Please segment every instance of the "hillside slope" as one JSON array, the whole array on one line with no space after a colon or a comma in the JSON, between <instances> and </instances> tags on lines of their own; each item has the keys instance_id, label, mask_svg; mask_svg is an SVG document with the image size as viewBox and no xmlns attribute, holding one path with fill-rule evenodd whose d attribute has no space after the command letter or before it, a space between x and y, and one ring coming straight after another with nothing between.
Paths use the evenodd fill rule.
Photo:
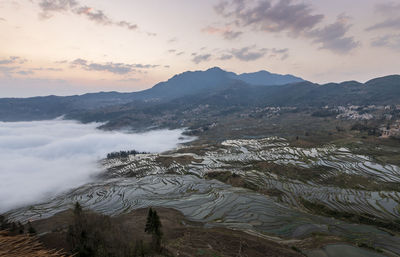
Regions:
<instances>
[{"instance_id":1,"label":"hillside slope","mask_svg":"<svg viewBox=\"0 0 400 257\"><path fill-rule=\"evenodd\" d=\"M264 71L240 75L217 68L212 68L205 71L186 72L176 75L167 81L159 83L152 88L139 92L128 93L104 92L64 97L54 96L27 98L8 98L0 99L0 121L22 121L50 119L63 115L73 118L77 118L86 122L99 120L104 121L118 118L124 113L130 113L139 110L146 110L146 113L159 113L166 110L192 108L198 105L210 105L214 108L233 106L285 106L312 107L348 105L393 105L400 104L400 75L395 75L374 79L364 84L354 81L339 83L330 83L322 85L312 83L290 75L276 75ZM300 81L282 85L272 85L267 83L282 83L286 81ZM265 80L264 85L254 85L260 83Z\"/></svg>"}]
</instances>

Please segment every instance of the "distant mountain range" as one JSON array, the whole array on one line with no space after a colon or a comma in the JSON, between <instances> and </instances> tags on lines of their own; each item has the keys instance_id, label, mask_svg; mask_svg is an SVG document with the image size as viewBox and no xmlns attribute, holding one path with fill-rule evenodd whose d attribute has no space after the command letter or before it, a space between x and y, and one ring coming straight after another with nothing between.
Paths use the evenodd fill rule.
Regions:
<instances>
[{"instance_id":1,"label":"distant mountain range","mask_svg":"<svg viewBox=\"0 0 400 257\"><path fill-rule=\"evenodd\" d=\"M293 83L301 82L305 81L302 78L287 74L287 75L274 74L264 70L252 73L244 73L239 75L233 74L232 78L235 79L240 80L251 85L283 85Z\"/></svg>"},{"instance_id":2,"label":"distant mountain range","mask_svg":"<svg viewBox=\"0 0 400 257\"><path fill-rule=\"evenodd\" d=\"M229 88L233 84L239 81L246 83L253 86L264 86L281 85L305 81L303 79L290 75L282 75L270 73L266 71L261 71L253 73L246 73L238 75L236 73L224 71L216 66L205 71L189 71L174 76L170 79L168 81L159 83L150 89L139 92L135 95L135 99L171 99L181 97L187 95L191 95L206 91L215 91Z\"/></svg>"},{"instance_id":3,"label":"distant mountain range","mask_svg":"<svg viewBox=\"0 0 400 257\"><path fill-rule=\"evenodd\" d=\"M106 119L102 113L108 113L112 110L120 113L140 109L148 109L167 108L180 105L189 108L201 104L208 104L216 107L234 105L248 106L308 106L341 105L354 104L358 105L369 104L400 104L400 75L395 75L374 79L364 84L354 81L321 85L306 81L301 78L290 75L282 75L261 71L253 73L236 74L215 67L204 71L189 71L174 76L167 81L159 83L153 87L143 91L130 93L104 92L62 97L56 96L25 98L6 98L0 99L0 120L5 121L36 120L53 118L63 115L88 121ZM83 113L89 113L91 118Z\"/></svg>"}]
</instances>

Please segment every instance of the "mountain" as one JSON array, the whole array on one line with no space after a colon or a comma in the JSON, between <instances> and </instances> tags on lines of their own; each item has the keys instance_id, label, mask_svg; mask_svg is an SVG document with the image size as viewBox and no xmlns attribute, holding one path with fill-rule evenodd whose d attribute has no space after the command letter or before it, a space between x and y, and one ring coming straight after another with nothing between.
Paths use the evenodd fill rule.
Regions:
<instances>
[{"instance_id":1,"label":"mountain","mask_svg":"<svg viewBox=\"0 0 400 257\"><path fill-rule=\"evenodd\" d=\"M238 75L232 72L228 72L218 67L214 67L204 71L189 71L176 75L167 81L156 84L155 86L147 90L140 92L135 96L141 99L159 99L168 100L184 96L191 95L206 91L217 91L226 89L235 84L237 80L241 81L250 85L282 85L291 83L302 82L305 80L291 75L283 75L275 74L265 71L261 71L253 73L246 73Z\"/></svg>"},{"instance_id":2,"label":"mountain","mask_svg":"<svg viewBox=\"0 0 400 257\"><path fill-rule=\"evenodd\" d=\"M157 84L153 87L144 91L131 93L103 92L63 97L55 96L24 98L8 98L0 99L0 121L7 121L51 119L63 115L86 122L116 120L137 113L144 114L139 117L135 116L136 121L143 121L151 115L158 115L162 113L179 117L181 112L195 108L201 105L208 105L212 108L221 109L238 106L245 108L252 106L290 106L318 108L322 106L355 105L383 105L400 104L400 75L395 75L374 79L364 84L356 81L349 81L341 83L330 83L322 85L312 83L291 75L278 75L263 71L253 73L237 74L215 67L204 71L189 71L174 76L168 80ZM293 80L294 83L285 83Z\"/></svg>"},{"instance_id":3,"label":"mountain","mask_svg":"<svg viewBox=\"0 0 400 257\"><path fill-rule=\"evenodd\" d=\"M290 75L283 75L273 74L265 71L261 71L254 74L250 73L238 75L232 72L228 72L216 67L203 71L188 71L174 76L170 79L164 82L160 82L151 88L140 92L127 93L109 92L102 92L62 97L56 96L37 97L27 98L8 98L0 99L0 120L7 121L32 120L50 119L65 114L74 113L113 106L118 106L134 102L136 104L165 102L187 96L200 94L208 92L216 92L227 89L239 83L252 85L254 83L258 85L271 85L274 83L279 83L302 80Z\"/></svg>"},{"instance_id":4,"label":"mountain","mask_svg":"<svg viewBox=\"0 0 400 257\"><path fill-rule=\"evenodd\" d=\"M227 72L217 67L216 67L203 71L188 71L174 76L167 81L156 84L154 87L137 93L135 97L139 99L157 99L168 100L184 96L191 95L206 91L214 91L228 88L235 80L236 73Z\"/></svg>"},{"instance_id":5,"label":"mountain","mask_svg":"<svg viewBox=\"0 0 400 257\"><path fill-rule=\"evenodd\" d=\"M282 85L300 82L301 82L305 81L303 79L289 74L285 75L276 74L268 72L268 71L263 70L258 72L250 73L245 73L238 75L237 74L234 78L242 81L247 83L251 85Z\"/></svg>"},{"instance_id":6,"label":"mountain","mask_svg":"<svg viewBox=\"0 0 400 257\"><path fill-rule=\"evenodd\" d=\"M132 93L104 92L96 93L61 97L63 96L52 96L24 98L4 98L0 99L0 121L22 121L39 120L52 119L65 114L76 111L81 111L101 108L109 106L125 104L131 102L132 102Z\"/></svg>"}]
</instances>

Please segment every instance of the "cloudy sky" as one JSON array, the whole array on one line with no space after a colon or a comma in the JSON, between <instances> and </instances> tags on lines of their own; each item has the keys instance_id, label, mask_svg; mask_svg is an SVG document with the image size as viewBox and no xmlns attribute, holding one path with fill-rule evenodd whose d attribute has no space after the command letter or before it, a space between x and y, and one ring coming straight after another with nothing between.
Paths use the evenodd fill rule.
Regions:
<instances>
[{"instance_id":1,"label":"cloudy sky","mask_svg":"<svg viewBox=\"0 0 400 257\"><path fill-rule=\"evenodd\" d=\"M266 70L277 73L293 74L318 83L334 81L357 80L362 82L375 77L399 73L400 61L400 0L200 0L149 0L143 1L119 0L0 0L0 97L44 95L50 94L65 95L101 91L135 91L147 88L176 74L188 70L201 70L216 66L239 73Z\"/></svg>"}]
</instances>

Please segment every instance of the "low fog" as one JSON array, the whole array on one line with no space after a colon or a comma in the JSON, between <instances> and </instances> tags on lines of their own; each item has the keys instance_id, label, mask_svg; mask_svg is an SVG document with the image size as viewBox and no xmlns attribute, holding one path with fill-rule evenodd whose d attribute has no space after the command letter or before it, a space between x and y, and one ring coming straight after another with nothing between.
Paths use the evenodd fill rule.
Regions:
<instances>
[{"instance_id":1,"label":"low fog","mask_svg":"<svg viewBox=\"0 0 400 257\"><path fill-rule=\"evenodd\" d=\"M182 139L182 130L160 130L143 133L131 134L120 132L107 132L96 129L100 124L93 123L89 124L81 124L74 121L58 120L50 121L20 122L0 122L0 214L11 209L43 200L63 191L74 188L91 181L95 175L103 170L98 163L99 159L105 158L107 153L122 150L134 150L152 152L160 152L175 148L178 144L189 140L188 138Z\"/></svg>"}]
</instances>

